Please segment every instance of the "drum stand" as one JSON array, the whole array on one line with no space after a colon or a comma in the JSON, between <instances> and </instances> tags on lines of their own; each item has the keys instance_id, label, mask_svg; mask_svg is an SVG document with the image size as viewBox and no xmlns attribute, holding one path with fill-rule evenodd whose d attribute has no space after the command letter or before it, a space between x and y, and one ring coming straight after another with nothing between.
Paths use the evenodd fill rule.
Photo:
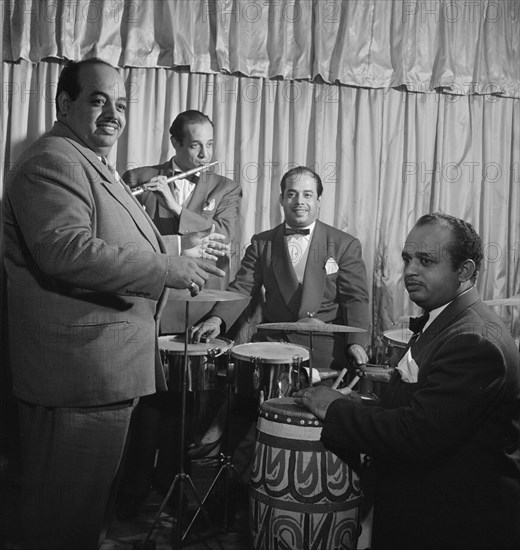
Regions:
<instances>
[{"instance_id":1,"label":"drum stand","mask_svg":"<svg viewBox=\"0 0 520 550\"><path fill-rule=\"evenodd\" d=\"M230 361L229 358L232 345L227 352L228 357L227 364L227 398L226 425L224 429L224 439L223 452L221 452L219 458L221 465L219 470L212 482L203 499L195 513L187 529L188 532L192 527L201 511L205 513L204 507L210 495L217 487L217 483L222 476L224 476L224 516L223 521L224 527L220 532L227 533L231 526L229 511L229 491L230 475L233 470L238 477L238 472L232 462L230 453L228 449L229 445L229 426L231 410L231 400L232 396L231 385Z\"/></svg>"},{"instance_id":2,"label":"drum stand","mask_svg":"<svg viewBox=\"0 0 520 550\"><path fill-rule=\"evenodd\" d=\"M157 513L144 541L133 544L133 550L155 550L155 541L150 540L153 532L167 503L175 488L179 483L180 489L178 492L177 515L176 520L172 528L172 547L176 550L180 550L190 531L199 512L202 512L216 539L220 549L224 550L218 538L218 533L207 511L204 506L207 496L201 501L191 478L184 470L186 423L187 381L188 363L189 315L189 299L187 299L185 313L184 356L182 377L181 404L181 414L180 471L175 477ZM182 523L184 508L185 485L187 485L196 501L198 506L197 512L184 533Z\"/></svg>"}]
</instances>

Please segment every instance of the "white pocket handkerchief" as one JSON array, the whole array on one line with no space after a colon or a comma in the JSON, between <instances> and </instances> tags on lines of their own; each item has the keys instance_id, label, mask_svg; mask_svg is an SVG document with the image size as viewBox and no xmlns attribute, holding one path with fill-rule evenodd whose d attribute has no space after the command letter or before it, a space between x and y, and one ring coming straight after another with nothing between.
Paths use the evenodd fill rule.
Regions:
<instances>
[{"instance_id":1,"label":"white pocket handkerchief","mask_svg":"<svg viewBox=\"0 0 520 550\"><path fill-rule=\"evenodd\" d=\"M325 269L327 275L335 273L338 271L339 267L337 263L334 258L330 257L327 261L325 265Z\"/></svg>"},{"instance_id":2,"label":"white pocket handkerchief","mask_svg":"<svg viewBox=\"0 0 520 550\"><path fill-rule=\"evenodd\" d=\"M215 208L215 199L211 199L204 204L203 209L205 211L213 211Z\"/></svg>"},{"instance_id":3,"label":"white pocket handkerchief","mask_svg":"<svg viewBox=\"0 0 520 550\"><path fill-rule=\"evenodd\" d=\"M407 383L417 383L418 377L419 368L417 364L411 355L411 349L409 349L405 355L399 362L396 368L399 372L403 381Z\"/></svg>"}]
</instances>

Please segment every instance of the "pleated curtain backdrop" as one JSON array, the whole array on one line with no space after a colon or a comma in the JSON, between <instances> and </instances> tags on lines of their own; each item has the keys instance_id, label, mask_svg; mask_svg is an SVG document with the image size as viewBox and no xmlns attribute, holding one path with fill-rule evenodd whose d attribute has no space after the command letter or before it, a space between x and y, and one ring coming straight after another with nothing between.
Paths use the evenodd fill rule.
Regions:
<instances>
[{"instance_id":1,"label":"pleated curtain backdrop","mask_svg":"<svg viewBox=\"0 0 520 550\"><path fill-rule=\"evenodd\" d=\"M483 2L468 12L469 2L307 1L261 3L249 1L65 1L29 2L4 5L3 45L2 160L5 173L25 147L53 124L55 85L65 57L76 59L97 56L121 67L129 93L126 131L110 155L121 173L130 167L166 161L173 153L167 128L179 112L193 108L206 112L215 124L215 160L219 161L219 172L240 182L243 189L237 242L233 244L235 269L252 235L282 221L278 187L283 172L299 163L315 168L324 181L320 219L355 235L361 240L371 288L372 343L379 350L382 332L401 325L403 317L417 311L404 290L400 252L405 236L419 215L439 209L472 222L484 240L486 256L478 284L483 299L505 298L519 293L520 221L520 12L512 1ZM496 310L519 338L519 306Z\"/></svg>"}]
</instances>

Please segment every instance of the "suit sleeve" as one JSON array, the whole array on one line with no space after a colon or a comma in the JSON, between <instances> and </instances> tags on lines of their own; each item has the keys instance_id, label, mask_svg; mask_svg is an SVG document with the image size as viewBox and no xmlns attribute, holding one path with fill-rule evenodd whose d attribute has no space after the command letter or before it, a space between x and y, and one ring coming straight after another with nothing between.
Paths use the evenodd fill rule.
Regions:
<instances>
[{"instance_id":1,"label":"suit sleeve","mask_svg":"<svg viewBox=\"0 0 520 550\"><path fill-rule=\"evenodd\" d=\"M37 155L19 167L9 191L8 199L28 251L25 261L35 264L43 274L69 286L110 293L140 295L152 299L158 299L163 291L167 270L168 255L154 251L151 247L142 246L143 238L133 224L125 236L125 240L119 239L109 242L95 236L93 229L96 222L97 211L91 188L97 182L90 182L80 165L73 164L65 152L49 158L49 154ZM124 208L111 196L107 193L107 201L114 201L114 208Z\"/></svg>"},{"instance_id":2,"label":"suit sleeve","mask_svg":"<svg viewBox=\"0 0 520 550\"><path fill-rule=\"evenodd\" d=\"M337 282L337 289L340 306L344 323L351 326L362 328L368 330L369 319L368 304L369 300L367 278L365 265L362 256L362 249L360 241L354 237L339 259L339 272ZM350 333L347 340L348 344L352 344L357 343L361 345L366 345L368 341L368 333Z\"/></svg>"},{"instance_id":3,"label":"suit sleeve","mask_svg":"<svg viewBox=\"0 0 520 550\"><path fill-rule=\"evenodd\" d=\"M482 425L493 415L499 414L497 403L503 398L506 381L506 367L504 357L500 349L495 343L476 334L465 334L451 338L446 342L442 342L432 361L425 380L406 404L392 408L358 405L346 399L339 399L332 403L328 409L322 433L322 442L340 456L353 448L375 456L385 457L402 462L429 461L455 450L482 431ZM402 392L413 391L413 385L402 382L395 373L387 391ZM504 434L491 429L479 436L486 440L505 438Z\"/></svg>"},{"instance_id":4,"label":"suit sleeve","mask_svg":"<svg viewBox=\"0 0 520 550\"><path fill-rule=\"evenodd\" d=\"M222 178L219 185L226 185L227 188L215 206L215 211L212 219L183 207L181 213L179 224L179 233L183 234L187 232L201 231L210 228L214 223L215 227L215 232L225 235L227 241L233 243L235 239L236 226L241 195L241 189L238 184L228 179Z\"/></svg>"},{"instance_id":5,"label":"suit sleeve","mask_svg":"<svg viewBox=\"0 0 520 550\"><path fill-rule=\"evenodd\" d=\"M263 283L263 279L261 263L262 245L257 237L253 236L252 241L246 250L239 269L236 274L235 279L228 285L228 290L244 295L248 299L234 301L220 302L212 309L211 314L219 317L225 322L227 331L231 327L248 305L252 297L256 295Z\"/></svg>"}]
</instances>

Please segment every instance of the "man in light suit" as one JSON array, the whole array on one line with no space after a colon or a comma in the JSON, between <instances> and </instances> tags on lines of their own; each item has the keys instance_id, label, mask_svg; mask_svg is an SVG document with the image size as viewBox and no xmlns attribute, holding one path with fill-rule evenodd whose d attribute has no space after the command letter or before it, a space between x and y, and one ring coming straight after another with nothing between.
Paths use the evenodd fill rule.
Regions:
<instances>
[{"instance_id":1,"label":"man in light suit","mask_svg":"<svg viewBox=\"0 0 520 550\"><path fill-rule=\"evenodd\" d=\"M22 489L23 547L34 549L97 549L112 487L123 452L130 416L139 398L165 386L157 341L158 317L166 299L165 287L201 289L210 274L223 275L222 271L207 261L169 255L154 225L119 177L106 163L106 156L125 128L125 84L116 69L101 60L93 59L78 63L69 62L60 75L56 98L58 120L52 130L28 148L11 170L6 186L4 226L8 300L10 360L14 394L19 402L22 455Z\"/></svg>"},{"instance_id":2,"label":"man in light suit","mask_svg":"<svg viewBox=\"0 0 520 550\"><path fill-rule=\"evenodd\" d=\"M421 217L409 234L403 247L404 281L411 299L425 311L421 325L416 327L407 351L394 372L379 405L365 406L352 394L346 398L330 388L313 388L303 391L296 399L323 421L322 442L344 459L356 451L372 455L376 469L372 550L481 550L518 548L520 538L520 362L518 351L511 335L500 319L480 300L475 283L483 256L482 242L470 224L446 214L432 214Z\"/></svg>"},{"instance_id":3,"label":"man in light suit","mask_svg":"<svg viewBox=\"0 0 520 550\"><path fill-rule=\"evenodd\" d=\"M351 325L366 330L368 326L368 291L365 268L359 240L318 220L323 185L318 174L305 167L296 167L282 176L280 201L285 215L285 222L272 229L254 236L245 254L235 278L227 289L249 296L255 296L262 286L265 292L265 306L263 312L264 322L294 322L312 315L315 319L327 323ZM319 371L344 368L349 355L356 363L366 363L368 359L364 347L367 340L366 333L350 333L346 340L342 333L330 334L324 333L314 337L312 364ZM218 303L210 312L210 317L194 329L192 337L194 341L216 337L223 328L228 331L246 306L243 301ZM308 335L287 330L282 336L292 343L309 346Z\"/></svg>"},{"instance_id":4,"label":"man in light suit","mask_svg":"<svg viewBox=\"0 0 520 550\"><path fill-rule=\"evenodd\" d=\"M205 166L213 159L214 135L213 124L209 117L197 110L189 110L179 114L170 126L171 142L175 150L175 155L165 163L152 166L139 167L125 172L123 178L131 188L144 186L145 190L138 198L156 225L162 235L179 235L207 230L213 226L216 232L225 236L227 242L233 244L236 234L236 225L241 194L241 189L239 184L223 176L216 174L211 168L194 175L168 183L167 178L180 173ZM161 333L167 334L184 332L185 324L183 312L167 303L161 319ZM229 271L229 256L219 258L217 266L227 273L225 278L213 277L205 284L206 288L224 289L228 283ZM202 302L194 303L190 309L190 324L197 321L208 312L210 306Z\"/></svg>"}]
</instances>

